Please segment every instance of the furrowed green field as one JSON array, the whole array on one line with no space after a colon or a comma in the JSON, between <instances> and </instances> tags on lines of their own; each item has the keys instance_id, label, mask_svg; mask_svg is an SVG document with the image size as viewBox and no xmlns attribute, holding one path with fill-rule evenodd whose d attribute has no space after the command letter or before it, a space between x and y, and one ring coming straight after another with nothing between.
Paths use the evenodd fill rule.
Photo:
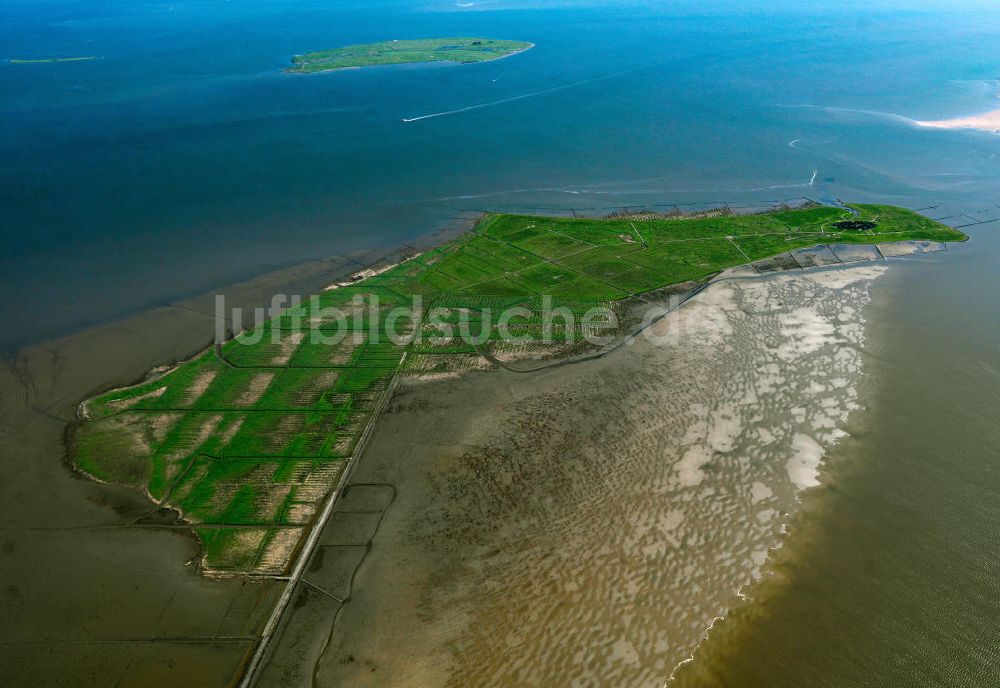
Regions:
<instances>
[{"instance_id":1,"label":"furrowed green field","mask_svg":"<svg viewBox=\"0 0 1000 688\"><path fill-rule=\"evenodd\" d=\"M575 219L506 214L485 216L472 232L379 274L325 292L213 350L209 350L165 374L128 389L114 390L85 403L85 419L73 429L71 447L78 467L95 478L144 489L155 503L178 509L199 534L204 547L203 569L217 573L281 574L286 571L326 496L335 486L398 373L452 370L482 362L480 347L495 353L508 350L489 314L516 307L524 309L509 329L536 339L545 325L541 313L544 300L578 315L601 303L613 310L626 301L680 282L700 282L724 269L818 245L891 243L905 240L962 241L963 233L907 210L890 206L856 205L858 214L823 206L735 217L719 211L700 218ZM408 317L391 324L386 317L395 307L411 307L414 296L420 296L419 331L433 334L427 320L432 312L440 323L466 322L475 342L464 336L389 339L389 333L417 331ZM833 224L846 219L874 223L871 229L838 229ZM551 327L556 342L586 326L575 322L573 332ZM544 347L527 342L520 349L544 354Z\"/></svg>"}]
</instances>

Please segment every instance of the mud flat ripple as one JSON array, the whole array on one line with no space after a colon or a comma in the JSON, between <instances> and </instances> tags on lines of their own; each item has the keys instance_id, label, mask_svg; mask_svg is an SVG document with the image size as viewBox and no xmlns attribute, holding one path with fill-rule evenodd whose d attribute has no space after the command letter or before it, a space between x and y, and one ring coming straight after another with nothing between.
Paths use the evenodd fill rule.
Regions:
<instances>
[{"instance_id":1,"label":"mud flat ripple","mask_svg":"<svg viewBox=\"0 0 1000 688\"><path fill-rule=\"evenodd\" d=\"M777 545L799 490L818 484L823 452L843 433L838 428L856 405L856 385L862 369L863 315L871 284L888 268L884 264L719 282L654 327L655 340L644 339L608 358L528 376L501 371L479 372L412 387L396 396L352 482L363 486L392 484L399 493L370 539L371 549L356 571L345 603L320 616L311 612L317 591L306 587L260 685L381 685L662 686L745 585L759 576L769 548ZM343 557L357 557L356 549L328 546L310 575L319 582L326 566L340 571ZM333 519L323 537L330 543L357 526L357 515Z\"/></svg>"}]
</instances>

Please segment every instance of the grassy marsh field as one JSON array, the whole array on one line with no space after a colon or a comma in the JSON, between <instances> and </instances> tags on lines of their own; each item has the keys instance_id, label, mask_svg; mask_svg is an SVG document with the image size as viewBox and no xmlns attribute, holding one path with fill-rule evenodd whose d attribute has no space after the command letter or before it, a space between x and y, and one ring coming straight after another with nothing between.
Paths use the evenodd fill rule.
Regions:
<instances>
[{"instance_id":1,"label":"grassy marsh field","mask_svg":"<svg viewBox=\"0 0 1000 688\"><path fill-rule=\"evenodd\" d=\"M203 569L217 573L281 574L286 571L329 491L334 488L397 373L444 370L456 360L482 361L475 344L462 337L392 341L386 316L397 306L411 307L414 295L422 297L416 327L425 328L431 311L443 322L467 320L493 354L505 347L487 313L520 306L519 332L535 337L544 326L541 310L544 297L576 314L601 304L610 307L677 283L702 281L724 269L822 244L880 244L907 240L962 241L966 235L911 211L885 205L855 205L856 216L841 208L819 206L738 216L719 210L688 219L638 213L604 220L501 214L486 215L470 233L378 274L331 289L236 338L140 385L106 393L84 404L84 420L73 429L71 447L77 466L97 479L136 487L162 506L176 508L195 527L204 546ZM837 229L833 223L849 219L876 223L873 229ZM339 335L345 335L333 344L317 339Z\"/></svg>"},{"instance_id":2,"label":"grassy marsh field","mask_svg":"<svg viewBox=\"0 0 1000 688\"><path fill-rule=\"evenodd\" d=\"M284 71L294 73L307 73L383 65L392 65L444 61L463 63L486 61L508 56L532 48L533 44L527 42L469 37L398 40L367 44L353 45L307 53L293 57L293 65Z\"/></svg>"}]
</instances>

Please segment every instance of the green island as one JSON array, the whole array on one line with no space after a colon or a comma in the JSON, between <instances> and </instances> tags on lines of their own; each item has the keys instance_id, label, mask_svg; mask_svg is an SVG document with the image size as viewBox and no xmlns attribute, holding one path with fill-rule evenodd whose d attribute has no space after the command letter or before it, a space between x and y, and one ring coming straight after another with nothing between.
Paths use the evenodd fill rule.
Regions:
<instances>
[{"instance_id":1,"label":"green island","mask_svg":"<svg viewBox=\"0 0 1000 688\"><path fill-rule=\"evenodd\" d=\"M31 64L54 63L75 62L92 61L98 58L95 56L81 56L77 57L47 58L23 59L12 58L7 60L11 64Z\"/></svg>"},{"instance_id":2,"label":"green island","mask_svg":"<svg viewBox=\"0 0 1000 688\"><path fill-rule=\"evenodd\" d=\"M383 65L392 65L444 61L463 63L487 61L509 56L530 49L534 45L528 42L468 37L407 40L397 40L367 44L353 45L327 50L316 51L296 56L292 59L293 65L284 71L292 73L308 73Z\"/></svg>"},{"instance_id":3,"label":"green island","mask_svg":"<svg viewBox=\"0 0 1000 688\"><path fill-rule=\"evenodd\" d=\"M351 458L360 452L364 439L399 379L491 367L489 360L562 356L567 352L556 345L514 344L498 336L486 313L521 306L520 333L535 336L543 326L543 301L577 314L601 304L615 309L630 301L649 303L674 284L702 284L722 270L817 247L847 251L846 244L866 244L887 256L901 241L963 242L965 234L914 212L893 206L859 205L846 209L814 205L737 216L724 207L689 216L637 212L587 219L488 213L465 235L381 271L368 270L242 334L136 386L105 393L81 405L81 419L70 433L70 450L77 466L91 477L144 490L157 505L176 509L198 534L203 546L202 571L215 575L286 575ZM409 305L419 295L422 311L413 332L429 326L423 320L432 310L445 320L479 323L475 342L461 336L394 342L378 335L388 328L384 317L393 307ZM315 333L330 334L341 327L349 335L337 344L315 341ZM338 319L328 313L333 307L356 317Z\"/></svg>"}]
</instances>

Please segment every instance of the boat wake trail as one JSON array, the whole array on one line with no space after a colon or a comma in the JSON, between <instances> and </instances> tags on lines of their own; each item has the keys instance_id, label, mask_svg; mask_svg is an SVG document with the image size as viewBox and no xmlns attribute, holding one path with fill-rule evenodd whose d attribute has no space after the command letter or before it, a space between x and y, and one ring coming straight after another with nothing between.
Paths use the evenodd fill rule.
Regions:
<instances>
[{"instance_id":1,"label":"boat wake trail","mask_svg":"<svg viewBox=\"0 0 1000 688\"><path fill-rule=\"evenodd\" d=\"M857 114L884 119L888 119L913 125L918 125L917 120L893 113L863 109L837 107L806 104L798 104L784 105L784 104L777 107L804 109L820 110L831 113L848 114ZM799 143L802 139L797 139L790 143L794 149L798 147L793 144Z\"/></svg>"},{"instance_id":2,"label":"boat wake trail","mask_svg":"<svg viewBox=\"0 0 1000 688\"><path fill-rule=\"evenodd\" d=\"M612 182L599 184L583 185L574 188L542 187L511 189L430 198L414 199L418 202L449 202L532 194L562 194L576 196L595 196L600 197L681 194L687 195L696 194L734 194L786 189L807 188L814 187L818 174L818 168L814 168L810 179L806 181L751 187L731 187L727 188L713 187L677 187L669 186L650 188L603 188L644 181L654 181L662 178L650 178L646 180L634 180L623 182Z\"/></svg>"},{"instance_id":3,"label":"boat wake trail","mask_svg":"<svg viewBox=\"0 0 1000 688\"><path fill-rule=\"evenodd\" d=\"M807 182L802 183L780 184L763 187L757 187L751 190L753 191L772 190L794 188L809 188L815 186L815 182L818 175L818 168L814 168L810 180Z\"/></svg>"},{"instance_id":4,"label":"boat wake trail","mask_svg":"<svg viewBox=\"0 0 1000 688\"><path fill-rule=\"evenodd\" d=\"M454 115L539 96L585 85L615 78L650 67L650 65L645 65L602 76L582 80L550 88L514 96L498 100L480 103L460 108L408 118L402 118L402 123L410 123L440 117Z\"/></svg>"},{"instance_id":5,"label":"boat wake trail","mask_svg":"<svg viewBox=\"0 0 1000 688\"><path fill-rule=\"evenodd\" d=\"M788 145L795 150L803 150L803 145L814 147L825 145L833 142L834 138L827 139L823 141L811 143L804 143L805 139L798 138L790 141Z\"/></svg>"}]
</instances>

